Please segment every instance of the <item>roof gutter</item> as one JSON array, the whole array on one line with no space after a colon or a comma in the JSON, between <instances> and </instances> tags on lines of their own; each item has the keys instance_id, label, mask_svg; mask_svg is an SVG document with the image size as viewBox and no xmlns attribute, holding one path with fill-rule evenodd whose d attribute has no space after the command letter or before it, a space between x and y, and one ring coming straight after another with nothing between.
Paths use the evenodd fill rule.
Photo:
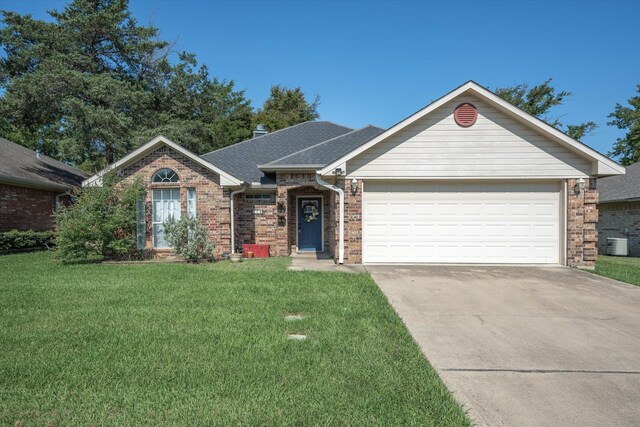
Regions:
<instances>
[{"instance_id":1,"label":"roof gutter","mask_svg":"<svg viewBox=\"0 0 640 427\"><path fill-rule=\"evenodd\" d=\"M320 174L316 172L316 181L319 185L339 194L339 233L338 264L344 264L344 191L340 188L334 185L328 183L323 180L322 179Z\"/></svg>"},{"instance_id":2,"label":"roof gutter","mask_svg":"<svg viewBox=\"0 0 640 427\"><path fill-rule=\"evenodd\" d=\"M64 191L73 189L75 187L80 187L80 183L76 186L72 185L48 183L44 183L33 180L24 179L12 177L4 176L0 176L0 183L3 183L11 185L20 186L45 190L60 190Z\"/></svg>"}]
</instances>

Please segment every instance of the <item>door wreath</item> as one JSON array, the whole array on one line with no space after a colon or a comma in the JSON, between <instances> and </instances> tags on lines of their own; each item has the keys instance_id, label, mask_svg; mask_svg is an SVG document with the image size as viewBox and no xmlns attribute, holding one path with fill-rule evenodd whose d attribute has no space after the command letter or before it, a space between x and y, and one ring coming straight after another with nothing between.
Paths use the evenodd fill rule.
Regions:
<instances>
[{"instance_id":1,"label":"door wreath","mask_svg":"<svg viewBox=\"0 0 640 427\"><path fill-rule=\"evenodd\" d=\"M304 221L308 223L316 220L319 214L319 212L316 201L310 201L303 204L302 209L304 216Z\"/></svg>"}]
</instances>

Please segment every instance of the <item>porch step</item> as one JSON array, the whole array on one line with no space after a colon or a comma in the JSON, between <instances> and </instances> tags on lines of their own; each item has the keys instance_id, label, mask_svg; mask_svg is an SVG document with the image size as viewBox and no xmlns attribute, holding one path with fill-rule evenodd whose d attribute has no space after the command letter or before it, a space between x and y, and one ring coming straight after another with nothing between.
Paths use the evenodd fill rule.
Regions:
<instances>
[{"instance_id":1,"label":"porch step","mask_svg":"<svg viewBox=\"0 0 640 427\"><path fill-rule=\"evenodd\" d=\"M290 256L290 257L294 258L311 259L326 260L330 260L334 259L330 256L330 254L323 252L319 252L305 251L303 252L292 252Z\"/></svg>"}]
</instances>

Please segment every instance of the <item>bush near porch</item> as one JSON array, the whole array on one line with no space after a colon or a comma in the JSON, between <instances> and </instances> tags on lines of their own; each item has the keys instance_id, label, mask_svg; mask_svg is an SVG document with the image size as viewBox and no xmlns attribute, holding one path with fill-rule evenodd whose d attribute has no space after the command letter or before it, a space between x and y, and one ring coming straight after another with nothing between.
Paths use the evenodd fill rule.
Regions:
<instances>
[{"instance_id":1,"label":"bush near porch","mask_svg":"<svg viewBox=\"0 0 640 427\"><path fill-rule=\"evenodd\" d=\"M240 425L469 425L469 420L431 367L388 302L368 275L288 271L289 258L274 258L240 263L128 265L83 264L65 265L51 262L51 252L0 256L0 294L0 415L0 424L15 425ZM287 322L283 316L294 312L307 315L301 322ZM287 340L286 333L308 333L307 341Z\"/></svg>"}]
</instances>

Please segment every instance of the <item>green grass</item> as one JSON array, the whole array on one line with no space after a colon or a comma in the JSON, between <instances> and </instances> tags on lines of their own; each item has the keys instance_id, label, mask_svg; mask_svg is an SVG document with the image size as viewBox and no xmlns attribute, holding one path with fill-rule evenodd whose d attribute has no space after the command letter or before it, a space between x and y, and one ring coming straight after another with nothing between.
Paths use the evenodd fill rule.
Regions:
<instances>
[{"instance_id":1,"label":"green grass","mask_svg":"<svg viewBox=\"0 0 640 427\"><path fill-rule=\"evenodd\" d=\"M621 281L635 285L640 286L640 258L604 256L602 255L598 257L595 268L593 272L597 274Z\"/></svg>"},{"instance_id":2,"label":"green grass","mask_svg":"<svg viewBox=\"0 0 640 427\"><path fill-rule=\"evenodd\" d=\"M52 262L49 252L0 256L0 424L15 425L367 425L469 425L468 419L424 357L402 323L368 275L287 271L288 258L277 258L233 264L58 265ZM303 313L308 317L293 324L282 319L287 313ZM308 333L308 341L287 340L286 333Z\"/></svg>"}]
</instances>

